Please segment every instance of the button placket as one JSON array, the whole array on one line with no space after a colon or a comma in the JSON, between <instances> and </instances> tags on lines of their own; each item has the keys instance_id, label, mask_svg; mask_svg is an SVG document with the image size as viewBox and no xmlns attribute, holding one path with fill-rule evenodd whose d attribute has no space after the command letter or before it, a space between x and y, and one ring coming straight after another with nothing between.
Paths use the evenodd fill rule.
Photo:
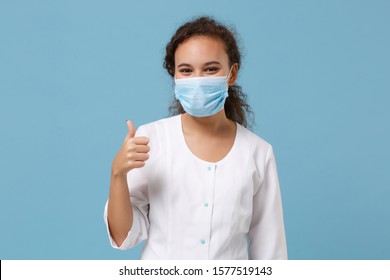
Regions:
<instances>
[{"instance_id":1,"label":"button placket","mask_svg":"<svg viewBox=\"0 0 390 280\"><path fill-rule=\"evenodd\" d=\"M210 249L209 247L211 235L212 221L212 202L214 194L215 182L215 176L216 164L208 164L204 166L207 178L207 184L205 187L204 200L199 206L204 209L204 218L205 216L204 224L204 228L203 235L199 238L200 246L208 250L208 255Z\"/></svg>"}]
</instances>

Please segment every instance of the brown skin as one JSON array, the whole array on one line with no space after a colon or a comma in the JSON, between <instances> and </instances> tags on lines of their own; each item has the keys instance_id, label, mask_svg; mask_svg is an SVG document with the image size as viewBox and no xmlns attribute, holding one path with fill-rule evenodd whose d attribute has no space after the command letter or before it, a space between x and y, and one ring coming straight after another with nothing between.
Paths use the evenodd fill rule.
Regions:
<instances>
[{"instance_id":1,"label":"brown skin","mask_svg":"<svg viewBox=\"0 0 390 280\"><path fill-rule=\"evenodd\" d=\"M148 147L149 139L146 137L135 137L135 133L136 129L131 121L127 121L128 128L128 132L125 138L124 142L113 161L111 171L110 190L108 208L108 219L110 232L116 244L121 245L125 239L132 225L133 216L131 203L129 199L129 193L127 181L127 173L136 168L140 168L144 166L145 162L148 158L149 146Z\"/></svg>"},{"instance_id":2,"label":"brown skin","mask_svg":"<svg viewBox=\"0 0 390 280\"><path fill-rule=\"evenodd\" d=\"M128 121L129 130L124 142L112 164L112 170L108 210L109 229L116 244L120 247L132 226L132 208L129 196L126 174L135 168L142 168L148 158L149 149L148 145L149 139L145 137L134 137L135 131L133 124ZM224 158L233 146L236 132L236 124L227 118L224 109L212 116L198 118L185 113L182 117L182 130L187 145L194 155L201 159L212 162L216 162ZM223 76L228 75L230 68L229 59L222 41L209 36L194 36L180 44L175 53L175 79L194 77L215 76ZM234 63L228 81L229 86L235 83L239 67Z\"/></svg>"}]
</instances>

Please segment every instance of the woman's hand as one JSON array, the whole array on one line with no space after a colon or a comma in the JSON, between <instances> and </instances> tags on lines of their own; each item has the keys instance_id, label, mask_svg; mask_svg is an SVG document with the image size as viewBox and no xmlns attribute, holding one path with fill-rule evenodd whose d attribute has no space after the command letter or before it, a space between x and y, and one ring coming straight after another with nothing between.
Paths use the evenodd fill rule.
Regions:
<instances>
[{"instance_id":1,"label":"woman's hand","mask_svg":"<svg viewBox=\"0 0 390 280\"><path fill-rule=\"evenodd\" d=\"M116 177L119 176L125 176L131 170L135 168L140 168L144 166L146 161L149 157L148 153L150 149L148 145L149 139L143 136L135 137L136 130L133 124L130 120L127 120L128 132L126 136L123 144L114 159L112 163L112 175Z\"/></svg>"}]
</instances>

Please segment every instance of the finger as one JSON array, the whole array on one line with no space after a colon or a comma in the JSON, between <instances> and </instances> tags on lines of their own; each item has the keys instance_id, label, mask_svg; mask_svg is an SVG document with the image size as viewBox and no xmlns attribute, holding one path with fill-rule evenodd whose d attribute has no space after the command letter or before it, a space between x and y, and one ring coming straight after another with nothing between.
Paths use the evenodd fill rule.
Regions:
<instances>
[{"instance_id":1,"label":"finger","mask_svg":"<svg viewBox=\"0 0 390 280\"><path fill-rule=\"evenodd\" d=\"M128 155L128 160L131 161L147 161L145 160L149 159L149 154L147 153L133 153Z\"/></svg>"},{"instance_id":2,"label":"finger","mask_svg":"<svg viewBox=\"0 0 390 280\"><path fill-rule=\"evenodd\" d=\"M140 168L144 166L145 166L145 162L143 161L133 161L135 162L131 162L130 164L132 167L133 168Z\"/></svg>"},{"instance_id":3,"label":"finger","mask_svg":"<svg viewBox=\"0 0 390 280\"><path fill-rule=\"evenodd\" d=\"M145 153L138 153L134 156L134 160L137 161L145 161L149 159L149 154Z\"/></svg>"},{"instance_id":4,"label":"finger","mask_svg":"<svg viewBox=\"0 0 390 280\"><path fill-rule=\"evenodd\" d=\"M131 120L127 120L126 122L128 127L128 132L126 138L129 139L134 137L136 132L136 131L135 127Z\"/></svg>"},{"instance_id":5,"label":"finger","mask_svg":"<svg viewBox=\"0 0 390 280\"><path fill-rule=\"evenodd\" d=\"M138 153L148 153L150 150L149 146L147 145L136 145L134 150Z\"/></svg>"},{"instance_id":6,"label":"finger","mask_svg":"<svg viewBox=\"0 0 390 280\"><path fill-rule=\"evenodd\" d=\"M133 143L137 145L147 145L149 142L149 138L144 136L137 136L139 137L134 137L133 139Z\"/></svg>"}]
</instances>

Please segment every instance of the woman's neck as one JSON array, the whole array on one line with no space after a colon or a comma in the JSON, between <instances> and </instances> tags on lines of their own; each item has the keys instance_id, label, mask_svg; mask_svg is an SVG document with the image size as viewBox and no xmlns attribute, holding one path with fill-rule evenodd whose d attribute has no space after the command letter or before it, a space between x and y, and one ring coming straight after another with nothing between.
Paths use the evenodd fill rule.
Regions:
<instances>
[{"instance_id":1,"label":"woman's neck","mask_svg":"<svg viewBox=\"0 0 390 280\"><path fill-rule=\"evenodd\" d=\"M219 135L229 133L231 129L235 129L235 123L228 119L226 116L224 109L221 110L221 111L214 115L207 117L194 117L186 113L182 114L182 128L184 133L189 133L193 134L194 133L198 134L199 133L209 135Z\"/></svg>"}]
</instances>

